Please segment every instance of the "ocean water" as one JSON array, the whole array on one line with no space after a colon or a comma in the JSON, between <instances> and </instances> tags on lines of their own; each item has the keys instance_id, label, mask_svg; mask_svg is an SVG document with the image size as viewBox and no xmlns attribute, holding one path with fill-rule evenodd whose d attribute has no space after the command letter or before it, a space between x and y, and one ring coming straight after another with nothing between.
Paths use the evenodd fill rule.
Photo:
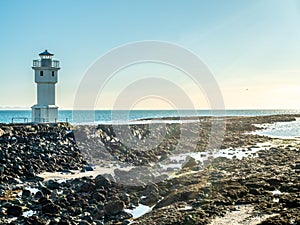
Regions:
<instances>
[{"instance_id":1,"label":"ocean water","mask_svg":"<svg viewBox=\"0 0 300 225\"><path fill-rule=\"evenodd\" d=\"M79 123L84 122L88 122L91 118L91 114L94 121L98 123L109 123L113 121L126 121L131 120L153 118L176 117L201 116L248 116L270 115L283 114L300 114L300 110L227 110L223 111L215 110L152 110L134 110L130 111L122 110L106 110L84 111L63 110L59 110L59 117L58 121L63 122ZM31 110L0 110L0 123L11 123L12 121L16 123L20 123L25 121L31 122Z\"/></svg>"},{"instance_id":2,"label":"ocean water","mask_svg":"<svg viewBox=\"0 0 300 225\"><path fill-rule=\"evenodd\" d=\"M296 120L295 121L287 122L277 122L270 124L264 124L258 125L256 126L264 128L263 130L259 130L254 132L256 134L268 136L274 138L293 139L300 139L300 118L296 118Z\"/></svg>"}]
</instances>

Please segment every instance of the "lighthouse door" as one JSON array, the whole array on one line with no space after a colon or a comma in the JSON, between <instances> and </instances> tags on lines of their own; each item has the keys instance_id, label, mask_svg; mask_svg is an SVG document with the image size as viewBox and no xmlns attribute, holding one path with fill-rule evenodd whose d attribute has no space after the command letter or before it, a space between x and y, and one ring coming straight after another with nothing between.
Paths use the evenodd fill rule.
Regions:
<instances>
[{"instance_id":1,"label":"lighthouse door","mask_svg":"<svg viewBox=\"0 0 300 225\"><path fill-rule=\"evenodd\" d=\"M42 110L38 109L35 109L35 120L36 122L40 122L41 120L41 112L40 111Z\"/></svg>"}]
</instances>

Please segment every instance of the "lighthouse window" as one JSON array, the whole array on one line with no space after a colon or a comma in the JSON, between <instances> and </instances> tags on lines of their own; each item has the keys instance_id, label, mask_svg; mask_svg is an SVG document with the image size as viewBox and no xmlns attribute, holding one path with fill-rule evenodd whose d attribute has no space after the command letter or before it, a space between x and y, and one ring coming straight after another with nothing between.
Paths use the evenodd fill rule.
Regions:
<instances>
[{"instance_id":1,"label":"lighthouse window","mask_svg":"<svg viewBox=\"0 0 300 225\"><path fill-rule=\"evenodd\" d=\"M52 76L54 76L54 71L52 71Z\"/></svg>"},{"instance_id":2,"label":"lighthouse window","mask_svg":"<svg viewBox=\"0 0 300 225\"><path fill-rule=\"evenodd\" d=\"M43 71L40 71L40 76L43 76Z\"/></svg>"}]
</instances>

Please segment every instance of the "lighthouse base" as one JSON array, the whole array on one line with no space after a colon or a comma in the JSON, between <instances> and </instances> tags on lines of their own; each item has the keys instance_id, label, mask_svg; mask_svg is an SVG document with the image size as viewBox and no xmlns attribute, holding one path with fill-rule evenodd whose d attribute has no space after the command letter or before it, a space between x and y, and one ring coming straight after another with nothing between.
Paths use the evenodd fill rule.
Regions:
<instances>
[{"instance_id":1,"label":"lighthouse base","mask_svg":"<svg viewBox=\"0 0 300 225\"><path fill-rule=\"evenodd\" d=\"M57 122L58 118L58 107L54 105L35 105L31 107L32 109L32 122L40 123L44 123L48 122L53 123Z\"/></svg>"}]
</instances>

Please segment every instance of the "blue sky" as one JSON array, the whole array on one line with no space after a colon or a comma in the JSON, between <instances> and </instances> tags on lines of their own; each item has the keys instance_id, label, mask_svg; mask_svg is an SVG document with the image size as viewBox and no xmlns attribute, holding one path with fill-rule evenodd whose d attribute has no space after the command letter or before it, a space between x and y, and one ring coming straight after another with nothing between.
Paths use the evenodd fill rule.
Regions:
<instances>
[{"instance_id":1,"label":"blue sky","mask_svg":"<svg viewBox=\"0 0 300 225\"><path fill-rule=\"evenodd\" d=\"M33 81L32 60L38 58L38 54L46 49L55 54L55 58L60 60L62 67L57 88L57 104L60 108L71 109L78 86L88 68L102 55L114 48L127 43L145 40L160 40L180 45L196 53L212 71L222 92L226 108L230 109L283 108L300 109L300 0L237 0L225 1L217 0L211 1L201 0L189 1L170 0L160 1L156 0L146 1L129 0L119 1L102 1L98 0L76 1L67 0L39 1L1 0L0 5L0 24L1 28L0 43L0 79L0 107L23 107L28 108L35 103L35 87ZM112 82L105 87L99 101L98 108L111 108L116 97L122 88L138 78L143 69L154 70L160 76L165 76L169 79L180 76L177 71L167 68L161 69L138 66L119 73ZM205 99L204 94L183 77L181 85L197 108L208 108L209 104L203 103ZM162 100L148 98L136 105L140 108L168 108L168 104Z\"/></svg>"}]
</instances>

